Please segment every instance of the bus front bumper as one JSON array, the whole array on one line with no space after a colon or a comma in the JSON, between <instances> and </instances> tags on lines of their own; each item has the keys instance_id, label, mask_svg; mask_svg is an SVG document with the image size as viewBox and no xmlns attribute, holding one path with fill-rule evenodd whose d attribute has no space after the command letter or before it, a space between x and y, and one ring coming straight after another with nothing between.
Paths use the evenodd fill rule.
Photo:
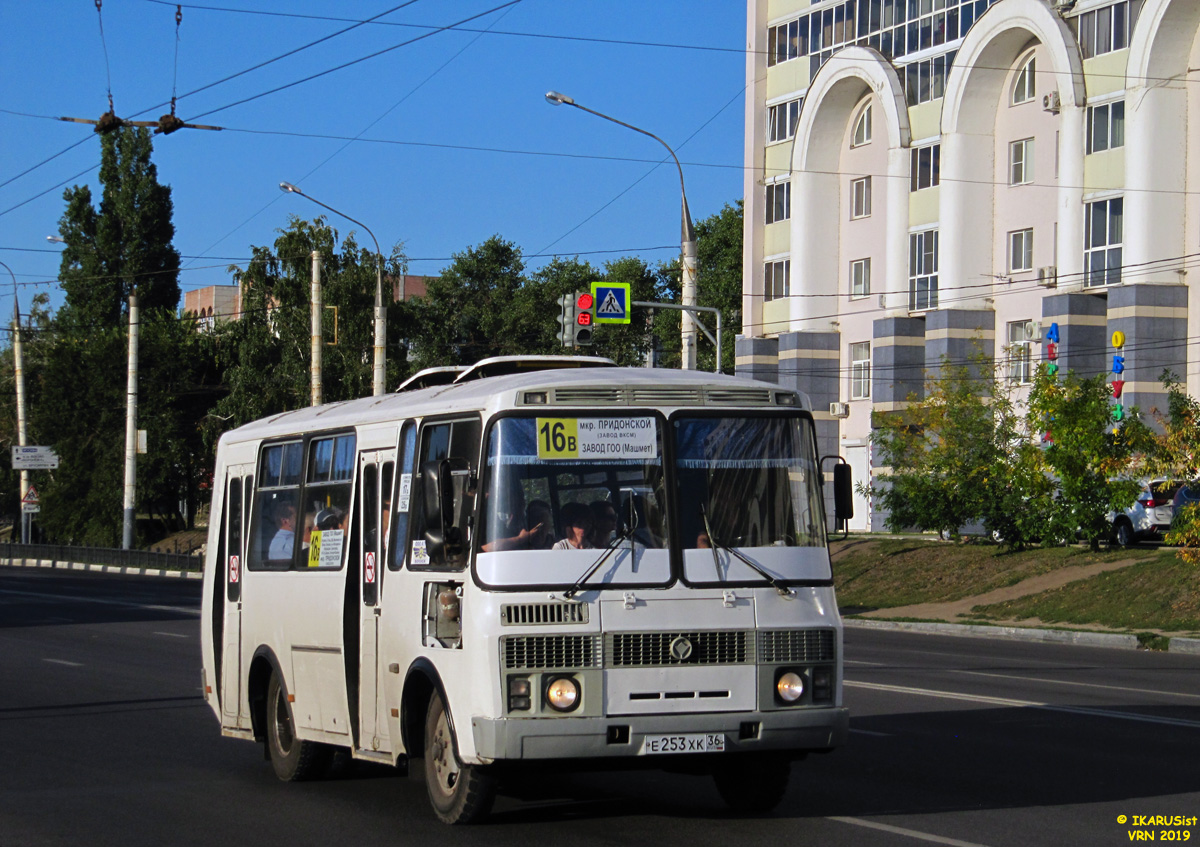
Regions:
<instances>
[{"instance_id":1,"label":"bus front bumper","mask_svg":"<svg viewBox=\"0 0 1200 847\"><path fill-rule=\"evenodd\" d=\"M647 740L673 736L719 735L724 736L724 752L715 754L762 752L798 753L829 750L845 743L849 725L849 709L831 707L777 711L616 717L471 719L476 752L481 761L638 757L649 755Z\"/></svg>"}]
</instances>

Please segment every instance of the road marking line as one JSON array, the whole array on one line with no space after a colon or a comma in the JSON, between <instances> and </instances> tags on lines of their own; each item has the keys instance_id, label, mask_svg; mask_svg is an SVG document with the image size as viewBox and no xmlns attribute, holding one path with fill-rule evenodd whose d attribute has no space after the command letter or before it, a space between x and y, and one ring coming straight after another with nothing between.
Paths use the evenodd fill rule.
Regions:
<instances>
[{"instance_id":1,"label":"road marking line","mask_svg":"<svg viewBox=\"0 0 1200 847\"><path fill-rule=\"evenodd\" d=\"M893 733L886 733L882 732L851 728L849 731L852 734L858 734L876 737L893 737Z\"/></svg>"},{"instance_id":2,"label":"road marking line","mask_svg":"<svg viewBox=\"0 0 1200 847\"><path fill-rule=\"evenodd\" d=\"M934 690L874 683L844 681L844 686L917 695L1019 708L1033 708L1064 713L1097 717L1113 718L1138 722L1200 729L1200 721L1157 717L1097 708L1064 706L1060 706L1048 703Z\"/></svg>"},{"instance_id":3,"label":"road marking line","mask_svg":"<svg viewBox=\"0 0 1200 847\"><path fill-rule=\"evenodd\" d=\"M190 638L190 636L183 634L157 631L152 634L163 636L179 638Z\"/></svg>"},{"instance_id":4,"label":"road marking line","mask_svg":"<svg viewBox=\"0 0 1200 847\"><path fill-rule=\"evenodd\" d=\"M831 816L826 819L843 823L891 833L929 842L957 847L986 847L981 844L959 840L886 824L879 823L859 818L835 816Z\"/></svg>"},{"instance_id":5,"label":"road marking line","mask_svg":"<svg viewBox=\"0 0 1200 847\"><path fill-rule=\"evenodd\" d=\"M1199 699L1200 694L1134 688L1099 684L1064 680L1045 679L1041 678L973 671L957 670L951 670L952 673L987 677L1001 679L1011 679L1051 684L1097 688L1107 690Z\"/></svg>"},{"instance_id":6,"label":"road marking line","mask_svg":"<svg viewBox=\"0 0 1200 847\"><path fill-rule=\"evenodd\" d=\"M82 663L74 662L65 660L46 658L44 658L43 661L56 664L75 667L83 667Z\"/></svg>"},{"instance_id":7,"label":"road marking line","mask_svg":"<svg viewBox=\"0 0 1200 847\"><path fill-rule=\"evenodd\" d=\"M66 602L94 603L157 611L165 611L191 615L199 617L201 613L199 609L183 607L139 603L101 598L71 596L65 595L13 590L0 590L0 594Z\"/></svg>"},{"instance_id":8,"label":"road marking line","mask_svg":"<svg viewBox=\"0 0 1200 847\"><path fill-rule=\"evenodd\" d=\"M887 666L881 663L856 660L843 660L844 665L855 665L873 667L885 667Z\"/></svg>"}]
</instances>

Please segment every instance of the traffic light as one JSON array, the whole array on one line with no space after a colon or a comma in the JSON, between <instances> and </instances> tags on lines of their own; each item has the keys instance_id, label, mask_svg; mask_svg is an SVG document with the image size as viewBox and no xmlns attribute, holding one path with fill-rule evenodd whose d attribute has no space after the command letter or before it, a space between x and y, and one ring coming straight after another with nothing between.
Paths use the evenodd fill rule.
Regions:
<instances>
[{"instance_id":1,"label":"traffic light","mask_svg":"<svg viewBox=\"0 0 1200 847\"><path fill-rule=\"evenodd\" d=\"M576 298L574 294L569 293L560 296L558 300L561 312L558 318L560 325L558 336L560 343L565 347L573 347L576 324L576 310L575 306Z\"/></svg>"},{"instance_id":2,"label":"traffic light","mask_svg":"<svg viewBox=\"0 0 1200 847\"><path fill-rule=\"evenodd\" d=\"M592 294L588 292L576 294L573 305L574 312L573 339L573 345L577 347L584 346L589 346L593 344L593 334L595 323L595 300Z\"/></svg>"}]
</instances>

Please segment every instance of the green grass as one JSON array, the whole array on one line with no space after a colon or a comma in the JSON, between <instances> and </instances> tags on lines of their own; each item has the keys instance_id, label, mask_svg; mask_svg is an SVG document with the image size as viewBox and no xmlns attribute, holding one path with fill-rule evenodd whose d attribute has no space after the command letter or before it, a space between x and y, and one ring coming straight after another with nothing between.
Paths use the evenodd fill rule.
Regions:
<instances>
[{"instance_id":1,"label":"green grass","mask_svg":"<svg viewBox=\"0 0 1200 847\"><path fill-rule=\"evenodd\" d=\"M1000 546L985 542L955 543L928 540L871 537L831 543L834 579L840 607L851 613L857 608L891 608L921 603L954 601L1018 583L1027 578L1065 568L1158 555L1156 551L1101 550L1095 554L1082 547L1036 548L1020 552L1010 552Z\"/></svg>"},{"instance_id":2,"label":"green grass","mask_svg":"<svg viewBox=\"0 0 1200 847\"><path fill-rule=\"evenodd\" d=\"M1180 561L1173 551L1161 551L1139 563L1123 569L1102 574L1041 594L974 608L972 615L994 620L1037 618L1046 623L1069 624L1091 624L1120 629L1178 632L1200 631L1200 575L1195 568Z\"/></svg>"}]
</instances>

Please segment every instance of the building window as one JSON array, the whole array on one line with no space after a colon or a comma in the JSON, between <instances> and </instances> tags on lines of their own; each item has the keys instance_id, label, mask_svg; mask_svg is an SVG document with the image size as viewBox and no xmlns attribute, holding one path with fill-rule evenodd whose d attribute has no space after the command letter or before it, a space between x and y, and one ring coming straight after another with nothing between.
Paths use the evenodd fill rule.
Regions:
<instances>
[{"instance_id":1,"label":"building window","mask_svg":"<svg viewBox=\"0 0 1200 847\"><path fill-rule=\"evenodd\" d=\"M1015 105L1031 101L1035 98L1035 58L1031 58L1022 66L1017 75L1012 94L1011 104Z\"/></svg>"},{"instance_id":2,"label":"building window","mask_svg":"<svg viewBox=\"0 0 1200 847\"><path fill-rule=\"evenodd\" d=\"M767 51L768 67L808 54L808 21L806 16L768 28Z\"/></svg>"},{"instance_id":3,"label":"building window","mask_svg":"<svg viewBox=\"0 0 1200 847\"><path fill-rule=\"evenodd\" d=\"M850 344L851 376L851 399L866 399L870 397L871 377L871 364L870 341Z\"/></svg>"},{"instance_id":4,"label":"building window","mask_svg":"<svg viewBox=\"0 0 1200 847\"><path fill-rule=\"evenodd\" d=\"M941 99L944 95L946 77L951 67L956 51L952 51L947 54L909 64L904 70L901 77L905 88L907 105L912 106Z\"/></svg>"},{"instance_id":5,"label":"building window","mask_svg":"<svg viewBox=\"0 0 1200 847\"><path fill-rule=\"evenodd\" d=\"M790 289L790 259L765 262L764 296L766 301L788 297Z\"/></svg>"},{"instance_id":6,"label":"building window","mask_svg":"<svg viewBox=\"0 0 1200 847\"><path fill-rule=\"evenodd\" d=\"M1138 16L1144 0L1124 0L1115 4L1081 14L1076 18L1078 38L1084 59L1127 48Z\"/></svg>"},{"instance_id":7,"label":"building window","mask_svg":"<svg viewBox=\"0 0 1200 847\"><path fill-rule=\"evenodd\" d=\"M851 218L855 219L867 217L871 215L872 192L871 177L867 176L851 181Z\"/></svg>"},{"instance_id":8,"label":"building window","mask_svg":"<svg viewBox=\"0 0 1200 847\"><path fill-rule=\"evenodd\" d=\"M1086 154L1123 147L1124 139L1125 101L1117 101L1107 104L1088 107L1086 119Z\"/></svg>"},{"instance_id":9,"label":"building window","mask_svg":"<svg viewBox=\"0 0 1200 847\"><path fill-rule=\"evenodd\" d=\"M1118 197L1086 204L1085 209L1085 230L1084 261L1087 286L1093 287L1113 284L1121 282L1123 230L1123 198Z\"/></svg>"},{"instance_id":10,"label":"building window","mask_svg":"<svg viewBox=\"0 0 1200 847\"><path fill-rule=\"evenodd\" d=\"M871 142L872 138L872 108L869 103L860 112L855 123L851 146L854 147L865 145Z\"/></svg>"},{"instance_id":11,"label":"building window","mask_svg":"<svg viewBox=\"0 0 1200 847\"><path fill-rule=\"evenodd\" d=\"M911 149L910 182L910 191L916 191L938 186L940 182L940 143Z\"/></svg>"},{"instance_id":12,"label":"building window","mask_svg":"<svg viewBox=\"0 0 1200 847\"><path fill-rule=\"evenodd\" d=\"M1027 321L1017 321L1008 323L1008 382L1016 384L1027 384L1032 382L1032 370L1031 343L1026 338L1025 334Z\"/></svg>"},{"instance_id":13,"label":"building window","mask_svg":"<svg viewBox=\"0 0 1200 847\"><path fill-rule=\"evenodd\" d=\"M789 101L768 107L768 126L767 130L768 144L787 140L794 136L799 114L802 98Z\"/></svg>"},{"instance_id":14,"label":"building window","mask_svg":"<svg viewBox=\"0 0 1200 847\"><path fill-rule=\"evenodd\" d=\"M769 224L790 219L790 180L780 181L766 185L766 223Z\"/></svg>"},{"instance_id":15,"label":"building window","mask_svg":"<svg viewBox=\"0 0 1200 847\"><path fill-rule=\"evenodd\" d=\"M929 230L910 234L909 282L910 286L909 311L917 311L937 308L938 300L938 230Z\"/></svg>"},{"instance_id":16,"label":"building window","mask_svg":"<svg viewBox=\"0 0 1200 847\"><path fill-rule=\"evenodd\" d=\"M1029 184L1033 179L1033 161L1034 139L1030 138L1010 143L1010 172L1009 177L1010 185Z\"/></svg>"},{"instance_id":17,"label":"building window","mask_svg":"<svg viewBox=\"0 0 1200 847\"><path fill-rule=\"evenodd\" d=\"M1031 271L1033 267L1032 255L1033 243L1033 228L1022 229L1008 233L1009 247L1009 272L1016 272Z\"/></svg>"},{"instance_id":18,"label":"building window","mask_svg":"<svg viewBox=\"0 0 1200 847\"><path fill-rule=\"evenodd\" d=\"M865 258L853 261L850 266L851 298L861 298L870 294L871 259Z\"/></svg>"}]
</instances>

